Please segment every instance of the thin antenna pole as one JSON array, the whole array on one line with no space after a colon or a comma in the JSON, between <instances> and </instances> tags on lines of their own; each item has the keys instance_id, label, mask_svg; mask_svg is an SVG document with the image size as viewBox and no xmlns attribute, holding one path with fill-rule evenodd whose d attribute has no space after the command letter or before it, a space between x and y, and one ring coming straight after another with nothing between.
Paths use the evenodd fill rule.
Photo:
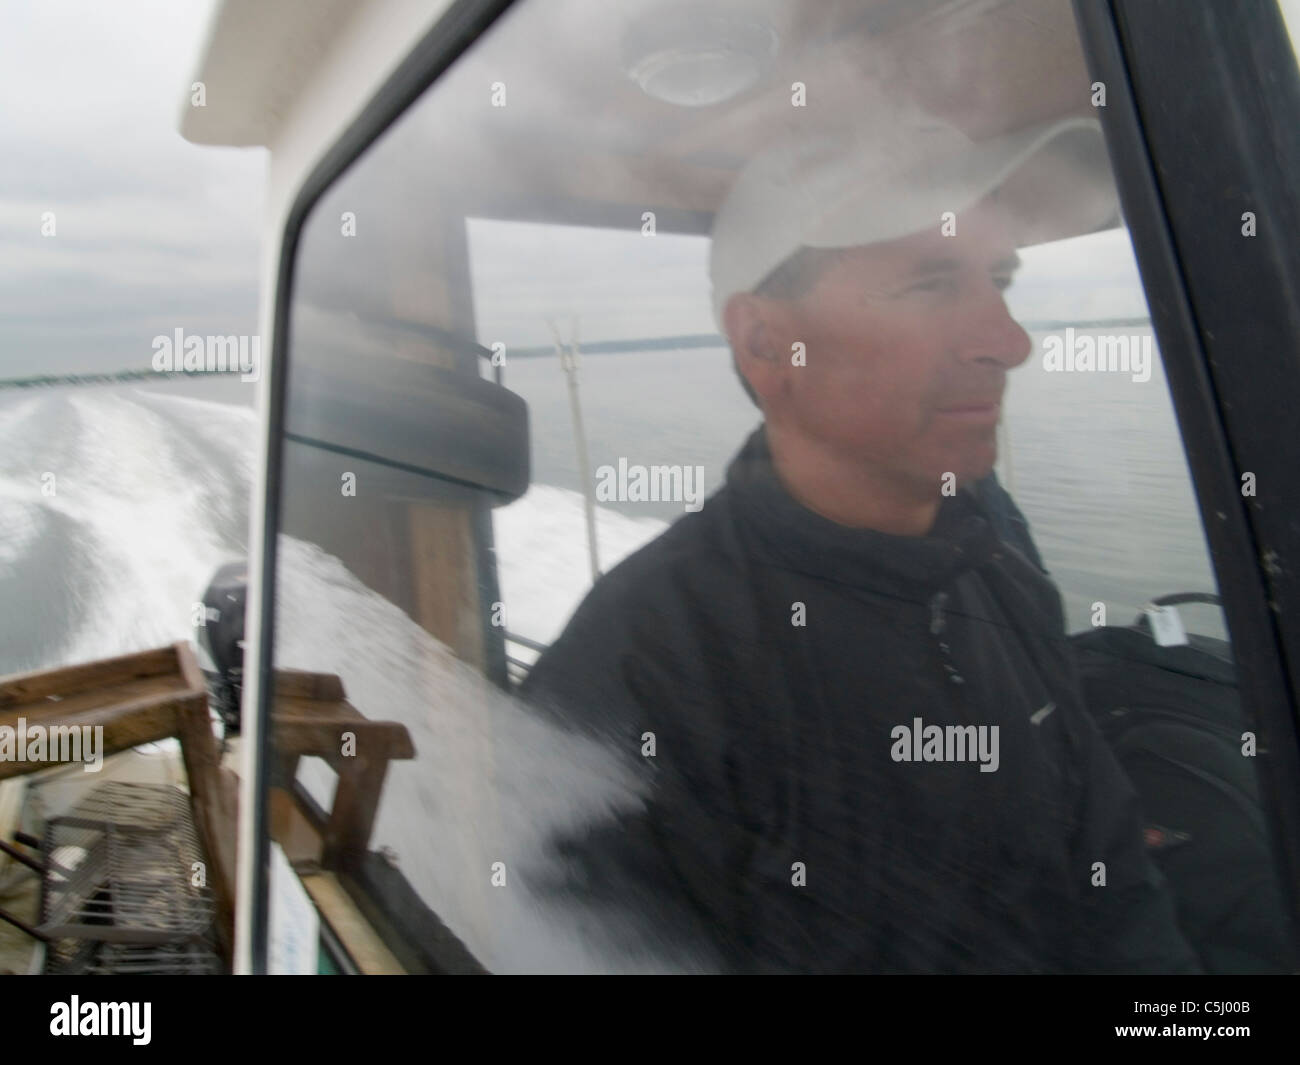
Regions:
<instances>
[{"instance_id":1,"label":"thin antenna pole","mask_svg":"<svg viewBox=\"0 0 1300 1065\"><path fill-rule=\"evenodd\" d=\"M584 425L582 417L577 377L579 352L578 345L578 324L576 316L572 324L572 339L566 349L553 319L547 319L555 340L555 348L567 380L571 414L580 476L582 481L587 532L587 543L593 584L600 577L596 523L594 489Z\"/></svg>"}]
</instances>

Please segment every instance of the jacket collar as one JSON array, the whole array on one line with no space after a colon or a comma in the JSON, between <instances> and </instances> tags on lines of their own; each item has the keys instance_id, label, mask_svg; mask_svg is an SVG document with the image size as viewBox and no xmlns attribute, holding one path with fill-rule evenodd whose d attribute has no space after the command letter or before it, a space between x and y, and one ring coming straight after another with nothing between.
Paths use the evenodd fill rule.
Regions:
<instances>
[{"instance_id":1,"label":"jacket collar","mask_svg":"<svg viewBox=\"0 0 1300 1065\"><path fill-rule=\"evenodd\" d=\"M759 425L728 467L727 487L735 515L763 554L785 569L913 599L944 587L965 571L981 565L996 553L1000 543L979 501L967 486L942 499L933 528L924 536L901 536L840 525L806 508L792 497L776 475L764 426Z\"/></svg>"}]
</instances>

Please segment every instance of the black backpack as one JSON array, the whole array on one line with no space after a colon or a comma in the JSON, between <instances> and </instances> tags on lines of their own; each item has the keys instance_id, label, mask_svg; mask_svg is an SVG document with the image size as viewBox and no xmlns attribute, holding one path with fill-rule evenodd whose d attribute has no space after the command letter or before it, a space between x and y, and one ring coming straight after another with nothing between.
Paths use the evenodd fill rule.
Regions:
<instances>
[{"instance_id":1,"label":"black backpack","mask_svg":"<svg viewBox=\"0 0 1300 1065\"><path fill-rule=\"evenodd\" d=\"M1294 938L1278 884L1253 759L1242 754L1244 725L1230 645L1221 640L1189 634L1187 645L1161 646L1154 641L1144 613L1132 627L1103 627L1071 636L1090 712L1141 797L1147 848L1175 891L1181 928L1208 973L1295 972ZM1168 606L1189 602L1220 603L1217 595L1187 593L1154 599L1153 605Z\"/></svg>"}]
</instances>

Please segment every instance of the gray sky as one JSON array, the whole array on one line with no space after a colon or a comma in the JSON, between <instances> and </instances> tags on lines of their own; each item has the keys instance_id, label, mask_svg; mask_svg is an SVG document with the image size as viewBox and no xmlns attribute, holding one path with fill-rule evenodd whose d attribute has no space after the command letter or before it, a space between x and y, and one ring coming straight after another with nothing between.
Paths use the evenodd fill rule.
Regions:
<instances>
[{"instance_id":1,"label":"gray sky","mask_svg":"<svg viewBox=\"0 0 1300 1065\"><path fill-rule=\"evenodd\" d=\"M222 149L190 145L177 133L177 117L195 68L212 6L211 0L40 0L0 0L0 284L0 376L149 367L152 337L179 328L192 333L253 334L257 329L257 271L266 153L260 149ZM54 212L56 235L41 236L43 213Z\"/></svg>"},{"instance_id":2,"label":"gray sky","mask_svg":"<svg viewBox=\"0 0 1300 1065\"><path fill-rule=\"evenodd\" d=\"M177 116L196 67L213 0L0 0L0 292L0 378L47 372L101 371L149 366L152 337L179 329L198 334L256 333L258 269L266 155L262 149L222 149L190 145L176 131ZM516 343L547 343L544 316L580 314L584 340L647 334L710 332L705 240L684 238L645 242L636 235L476 222L470 231L481 338ZM1118 231L1026 251L1020 278L1008 295L1013 312L1025 319L1130 316L1146 311L1126 233ZM635 285L619 284L618 271L597 266L640 259ZM56 236L41 235L44 212L54 212ZM1293 36L1299 0L1285 0Z\"/></svg>"}]
</instances>

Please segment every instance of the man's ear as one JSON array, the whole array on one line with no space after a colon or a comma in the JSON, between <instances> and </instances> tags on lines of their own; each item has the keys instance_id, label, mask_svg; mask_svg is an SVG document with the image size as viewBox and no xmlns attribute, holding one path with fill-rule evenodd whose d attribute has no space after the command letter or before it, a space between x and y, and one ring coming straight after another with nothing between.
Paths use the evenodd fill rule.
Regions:
<instances>
[{"instance_id":1,"label":"man's ear","mask_svg":"<svg viewBox=\"0 0 1300 1065\"><path fill-rule=\"evenodd\" d=\"M764 400L774 395L780 386L781 365L776 341L777 331L770 302L750 293L739 293L730 297L723 310L723 324L733 352L737 369L757 394Z\"/></svg>"}]
</instances>

